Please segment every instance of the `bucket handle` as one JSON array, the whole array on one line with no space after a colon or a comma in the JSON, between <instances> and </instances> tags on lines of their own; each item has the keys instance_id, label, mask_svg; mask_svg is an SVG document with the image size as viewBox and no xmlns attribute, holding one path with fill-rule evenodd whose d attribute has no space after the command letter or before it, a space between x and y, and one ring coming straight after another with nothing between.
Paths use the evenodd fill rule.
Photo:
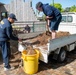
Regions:
<instances>
[{"instance_id":1,"label":"bucket handle","mask_svg":"<svg viewBox=\"0 0 76 75\"><path fill-rule=\"evenodd\" d=\"M27 61L26 56L25 58L23 52L22 54L22 58L21 56L22 59Z\"/></svg>"}]
</instances>

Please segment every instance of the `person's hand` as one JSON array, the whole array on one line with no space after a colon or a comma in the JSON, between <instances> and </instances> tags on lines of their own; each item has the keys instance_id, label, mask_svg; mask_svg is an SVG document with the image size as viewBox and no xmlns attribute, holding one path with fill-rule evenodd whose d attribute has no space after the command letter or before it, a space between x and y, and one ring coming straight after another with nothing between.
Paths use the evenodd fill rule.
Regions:
<instances>
[{"instance_id":1,"label":"person's hand","mask_svg":"<svg viewBox=\"0 0 76 75\"><path fill-rule=\"evenodd\" d=\"M49 19L49 16L46 16L47 19Z\"/></svg>"},{"instance_id":2,"label":"person's hand","mask_svg":"<svg viewBox=\"0 0 76 75\"><path fill-rule=\"evenodd\" d=\"M22 40L20 37L18 41L21 42Z\"/></svg>"},{"instance_id":3,"label":"person's hand","mask_svg":"<svg viewBox=\"0 0 76 75\"><path fill-rule=\"evenodd\" d=\"M54 17L50 16L52 17L46 16L45 20L48 21L46 20L50 20Z\"/></svg>"},{"instance_id":4,"label":"person's hand","mask_svg":"<svg viewBox=\"0 0 76 75\"><path fill-rule=\"evenodd\" d=\"M49 18L49 16L46 16L45 20L48 20Z\"/></svg>"}]
</instances>

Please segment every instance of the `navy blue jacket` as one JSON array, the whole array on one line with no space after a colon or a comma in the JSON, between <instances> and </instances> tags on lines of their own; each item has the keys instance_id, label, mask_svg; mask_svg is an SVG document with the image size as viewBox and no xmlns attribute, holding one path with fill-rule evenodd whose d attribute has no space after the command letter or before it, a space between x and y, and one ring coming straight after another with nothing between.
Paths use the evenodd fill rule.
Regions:
<instances>
[{"instance_id":1,"label":"navy blue jacket","mask_svg":"<svg viewBox=\"0 0 76 75\"><path fill-rule=\"evenodd\" d=\"M56 8L47 4L43 4L42 8L43 10L43 12L46 16L53 17L51 16L56 17L60 14L61 15L60 11Z\"/></svg>"},{"instance_id":2,"label":"navy blue jacket","mask_svg":"<svg viewBox=\"0 0 76 75\"><path fill-rule=\"evenodd\" d=\"M14 40L18 40L18 38L12 35L12 28L11 23L7 20L9 19L3 19L0 23L0 41L6 41L11 39Z\"/></svg>"}]
</instances>

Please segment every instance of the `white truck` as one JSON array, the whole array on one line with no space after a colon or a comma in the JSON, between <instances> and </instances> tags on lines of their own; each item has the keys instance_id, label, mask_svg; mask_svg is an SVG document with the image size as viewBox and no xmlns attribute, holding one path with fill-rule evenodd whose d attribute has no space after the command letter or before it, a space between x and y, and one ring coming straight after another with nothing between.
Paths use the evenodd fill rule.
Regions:
<instances>
[{"instance_id":1,"label":"white truck","mask_svg":"<svg viewBox=\"0 0 76 75\"><path fill-rule=\"evenodd\" d=\"M45 48L44 46L38 47L40 50L40 60L46 63L48 63L48 58L51 53L53 53L53 58L59 61L60 62L62 62L66 59L67 51L71 51L75 49L76 45L76 13L73 13L70 12L66 13L62 13L62 21L59 26L59 30L57 31L65 31L70 33L71 35L58 38L53 40L49 40L48 44L47 44Z\"/></svg>"},{"instance_id":2,"label":"white truck","mask_svg":"<svg viewBox=\"0 0 76 75\"><path fill-rule=\"evenodd\" d=\"M69 34L76 34L76 13L69 12L67 13L62 13L62 21L59 26L59 31L67 31L71 33Z\"/></svg>"},{"instance_id":3,"label":"white truck","mask_svg":"<svg viewBox=\"0 0 76 75\"><path fill-rule=\"evenodd\" d=\"M76 13L72 13L68 12L70 13L62 13L62 21L59 26L59 30L57 31L68 31L71 35L58 38L51 40L49 40L46 46L39 46L39 47L35 45L33 47L35 48L39 48L40 52L40 58L39 59L44 62L47 63L48 63L48 58L50 54L53 54L53 58L59 61L60 62L62 62L66 59L67 51L71 51L75 49L76 45Z\"/></svg>"}]
</instances>

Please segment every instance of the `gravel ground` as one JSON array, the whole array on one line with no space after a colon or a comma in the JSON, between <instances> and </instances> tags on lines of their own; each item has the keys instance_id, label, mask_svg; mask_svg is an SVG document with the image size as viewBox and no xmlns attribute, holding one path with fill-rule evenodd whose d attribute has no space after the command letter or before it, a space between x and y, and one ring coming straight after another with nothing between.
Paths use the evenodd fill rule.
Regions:
<instances>
[{"instance_id":1,"label":"gravel ground","mask_svg":"<svg viewBox=\"0 0 76 75\"><path fill-rule=\"evenodd\" d=\"M46 64L40 61L39 68L38 72L36 74L33 74L33 75L76 75L76 52L74 51L68 53L67 60L64 63L57 63L55 60L49 59L49 61L48 64ZM20 57L21 57L20 53L14 54L14 58L11 61L10 63L12 66L15 66L17 68L11 71L4 72L4 70L3 70L3 63L2 62L1 56L0 56L0 69L1 71L0 71L0 75L28 75L28 74L26 74L23 70L22 67L19 67L19 64L20 64ZM0 55L1 55L1 54Z\"/></svg>"}]
</instances>

